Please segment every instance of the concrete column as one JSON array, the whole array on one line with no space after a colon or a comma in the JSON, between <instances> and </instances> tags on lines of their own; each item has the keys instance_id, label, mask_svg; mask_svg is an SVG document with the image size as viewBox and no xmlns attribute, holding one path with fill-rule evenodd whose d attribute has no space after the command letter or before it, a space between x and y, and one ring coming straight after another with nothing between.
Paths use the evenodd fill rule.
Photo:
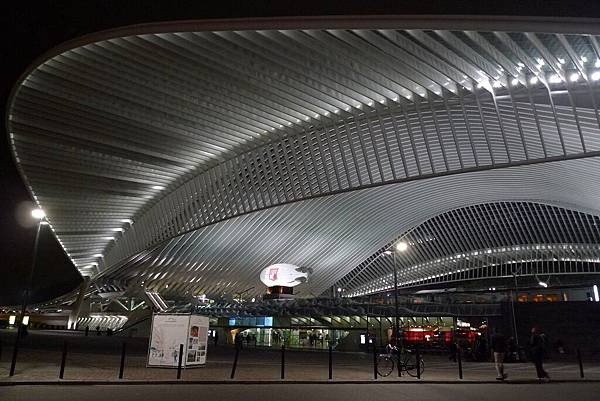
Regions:
<instances>
[{"instance_id":1,"label":"concrete column","mask_svg":"<svg viewBox=\"0 0 600 401\"><path fill-rule=\"evenodd\" d=\"M76 324L80 313L84 298L86 290L89 285L89 277L84 277L79 289L78 295L76 300L72 307L71 311L68 318L68 324L67 329L71 329L72 325Z\"/></svg>"}]
</instances>

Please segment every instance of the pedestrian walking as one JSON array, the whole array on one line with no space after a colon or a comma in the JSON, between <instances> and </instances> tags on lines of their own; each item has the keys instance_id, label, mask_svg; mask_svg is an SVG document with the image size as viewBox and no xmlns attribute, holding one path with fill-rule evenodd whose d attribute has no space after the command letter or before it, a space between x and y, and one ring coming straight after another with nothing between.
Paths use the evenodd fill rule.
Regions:
<instances>
[{"instance_id":1,"label":"pedestrian walking","mask_svg":"<svg viewBox=\"0 0 600 401\"><path fill-rule=\"evenodd\" d=\"M458 347L455 340L453 339L452 339L448 347L449 353L449 360L456 363L457 359Z\"/></svg>"},{"instance_id":2,"label":"pedestrian walking","mask_svg":"<svg viewBox=\"0 0 600 401\"><path fill-rule=\"evenodd\" d=\"M530 347L531 358L535 366L538 380L549 380L549 376L547 372L543 369L543 360L545 355L546 341L545 336L542 332L538 327L533 327L531 331L531 335L529 343Z\"/></svg>"},{"instance_id":3,"label":"pedestrian walking","mask_svg":"<svg viewBox=\"0 0 600 401\"><path fill-rule=\"evenodd\" d=\"M491 345L495 367L497 374L496 380L503 380L507 378L507 375L504 371L504 366L503 362L507 351L507 341L505 336L501 332L496 329L493 334L491 338Z\"/></svg>"}]
</instances>

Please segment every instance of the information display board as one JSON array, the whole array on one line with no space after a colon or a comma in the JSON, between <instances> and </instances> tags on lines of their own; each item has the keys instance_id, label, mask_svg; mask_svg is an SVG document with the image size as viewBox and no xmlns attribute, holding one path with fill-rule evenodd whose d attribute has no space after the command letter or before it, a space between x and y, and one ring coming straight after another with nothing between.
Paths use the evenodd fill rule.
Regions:
<instances>
[{"instance_id":1,"label":"information display board","mask_svg":"<svg viewBox=\"0 0 600 401\"><path fill-rule=\"evenodd\" d=\"M204 365L206 362L206 358L208 335L209 322L208 317L192 315L190 317L188 335L186 362L186 366L199 365Z\"/></svg>"},{"instance_id":2,"label":"information display board","mask_svg":"<svg viewBox=\"0 0 600 401\"><path fill-rule=\"evenodd\" d=\"M208 317L192 315L162 314L153 315L151 335L149 346L147 367L178 367L180 344L184 344L184 354L182 360L182 367L204 365L206 361L209 322Z\"/></svg>"}]
</instances>

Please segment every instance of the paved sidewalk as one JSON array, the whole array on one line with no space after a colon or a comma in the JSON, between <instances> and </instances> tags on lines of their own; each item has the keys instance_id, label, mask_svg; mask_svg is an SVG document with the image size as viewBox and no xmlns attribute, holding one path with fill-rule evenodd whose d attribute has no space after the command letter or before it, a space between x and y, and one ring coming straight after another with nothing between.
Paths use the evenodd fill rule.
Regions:
<instances>
[{"instance_id":1,"label":"paved sidewalk","mask_svg":"<svg viewBox=\"0 0 600 401\"><path fill-rule=\"evenodd\" d=\"M166 384L121 386L115 385L90 386L86 385L60 386L24 386L0 387L0 400L5 401L77 401L81 400L92 401L100 400L125 401L140 399L147 401L182 400L209 400L214 401L229 400L262 401L269 399L292 401L320 400L343 401L378 401L382 400L407 401L422 400L433 401L456 400L498 401L507 399L557 401L597 401L600 388L599 383L527 384L514 385L494 384L421 384L408 387L393 384L379 383L375 385L345 384L272 384L244 385L238 384L224 385L202 384L181 384L175 385Z\"/></svg>"},{"instance_id":2,"label":"paved sidewalk","mask_svg":"<svg viewBox=\"0 0 600 401\"><path fill-rule=\"evenodd\" d=\"M159 381L176 379L177 369L146 368L146 343L142 340L113 337L60 337L60 341L40 334L31 334L19 354L15 376L9 378L11 351L5 339L0 365L0 384L10 382L54 381L58 379L61 357L62 339L67 338L70 344L64 376L64 380L101 381L118 380L121 344L124 339L128 342L124 376L125 380ZM267 381L280 380L281 354L276 350L244 348L240 354L235 381ZM286 350L285 380L319 381L328 379L328 354L324 352L307 352ZM182 379L188 381L229 381L235 351L232 346L209 347L206 367L185 369L182 373ZM349 381L373 381L373 358L371 354L361 353L333 353L333 379ZM424 354L425 370L422 375L422 381L458 381L458 365L448 361L444 356ZM463 381L495 381L495 370L492 362L465 362L463 364ZM553 380L580 380L579 368L574 359L557 362L548 362L545 367ZM531 363L506 364L509 382L535 380L535 369ZM585 361L585 379L600 380L600 364ZM417 379L405 374L399 379L395 371L386 378L378 377L377 381L416 381Z\"/></svg>"}]
</instances>

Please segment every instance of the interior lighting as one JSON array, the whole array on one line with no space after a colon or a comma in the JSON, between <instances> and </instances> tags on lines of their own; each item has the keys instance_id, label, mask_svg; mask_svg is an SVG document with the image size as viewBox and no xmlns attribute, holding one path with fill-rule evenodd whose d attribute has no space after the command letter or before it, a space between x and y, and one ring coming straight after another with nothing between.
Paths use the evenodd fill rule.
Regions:
<instances>
[{"instance_id":1,"label":"interior lighting","mask_svg":"<svg viewBox=\"0 0 600 401\"><path fill-rule=\"evenodd\" d=\"M338 287L337 290L338 293L341 293L342 289L343 288Z\"/></svg>"},{"instance_id":2,"label":"interior lighting","mask_svg":"<svg viewBox=\"0 0 600 401\"><path fill-rule=\"evenodd\" d=\"M531 82L529 83L533 85L537 84L538 80L539 79L535 76L534 76L532 77L531 77L529 82Z\"/></svg>"},{"instance_id":3,"label":"interior lighting","mask_svg":"<svg viewBox=\"0 0 600 401\"><path fill-rule=\"evenodd\" d=\"M573 73L569 76L569 80L572 82L574 82L578 81L579 77L579 73Z\"/></svg>"},{"instance_id":4,"label":"interior lighting","mask_svg":"<svg viewBox=\"0 0 600 401\"><path fill-rule=\"evenodd\" d=\"M519 80L517 78L513 78L511 81L511 85L514 86L518 85L519 84Z\"/></svg>"},{"instance_id":5,"label":"interior lighting","mask_svg":"<svg viewBox=\"0 0 600 401\"><path fill-rule=\"evenodd\" d=\"M593 289L594 299L595 302L599 302L600 301L600 297L598 287L597 285L593 285Z\"/></svg>"},{"instance_id":6,"label":"interior lighting","mask_svg":"<svg viewBox=\"0 0 600 401\"><path fill-rule=\"evenodd\" d=\"M561 78L557 75L559 74L552 74L549 78L549 82L552 83L559 83L561 82Z\"/></svg>"},{"instance_id":7,"label":"interior lighting","mask_svg":"<svg viewBox=\"0 0 600 401\"><path fill-rule=\"evenodd\" d=\"M493 85L491 85L495 88L500 88L502 86L500 81L494 81Z\"/></svg>"},{"instance_id":8,"label":"interior lighting","mask_svg":"<svg viewBox=\"0 0 600 401\"><path fill-rule=\"evenodd\" d=\"M597 59L594 64L595 67L600 68L600 59Z\"/></svg>"},{"instance_id":9,"label":"interior lighting","mask_svg":"<svg viewBox=\"0 0 600 401\"><path fill-rule=\"evenodd\" d=\"M384 251L383 253L387 255L391 255L392 253L392 251L388 250Z\"/></svg>"},{"instance_id":10,"label":"interior lighting","mask_svg":"<svg viewBox=\"0 0 600 401\"><path fill-rule=\"evenodd\" d=\"M600 80L600 71L596 71L592 73L590 77L593 80L591 81L596 81Z\"/></svg>"},{"instance_id":11,"label":"interior lighting","mask_svg":"<svg viewBox=\"0 0 600 401\"><path fill-rule=\"evenodd\" d=\"M153 187L152 185L152 189L161 191L165 189L165 187L163 186L158 185L154 185Z\"/></svg>"},{"instance_id":12,"label":"interior lighting","mask_svg":"<svg viewBox=\"0 0 600 401\"><path fill-rule=\"evenodd\" d=\"M103 254L93 254L92 257L98 258L102 258L103 256Z\"/></svg>"},{"instance_id":13,"label":"interior lighting","mask_svg":"<svg viewBox=\"0 0 600 401\"><path fill-rule=\"evenodd\" d=\"M129 219L124 219L120 220L122 223L126 223L131 225L133 224L133 220Z\"/></svg>"},{"instance_id":14,"label":"interior lighting","mask_svg":"<svg viewBox=\"0 0 600 401\"><path fill-rule=\"evenodd\" d=\"M537 283L542 287L547 288L548 286L548 284L546 282L540 281Z\"/></svg>"},{"instance_id":15,"label":"interior lighting","mask_svg":"<svg viewBox=\"0 0 600 401\"><path fill-rule=\"evenodd\" d=\"M29 322L29 316L24 316L22 322L23 325L27 326Z\"/></svg>"},{"instance_id":16,"label":"interior lighting","mask_svg":"<svg viewBox=\"0 0 600 401\"><path fill-rule=\"evenodd\" d=\"M408 244L406 242L402 241L396 245L396 249L401 252L405 252L408 248Z\"/></svg>"},{"instance_id":17,"label":"interior lighting","mask_svg":"<svg viewBox=\"0 0 600 401\"><path fill-rule=\"evenodd\" d=\"M582 56L581 59L582 62L585 63L588 61L588 60L586 56Z\"/></svg>"},{"instance_id":18,"label":"interior lighting","mask_svg":"<svg viewBox=\"0 0 600 401\"><path fill-rule=\"evenodd\" d=\"M120 228L113 228L112 231L119 232L123 232L124 230L125 229L118 227Z\"/></svg>"},{"instance_id":19,"label":"interior lighting","mask_svg":"<svg viewBox=\"0 0 600 401\"><path fill-rule=\"evenodd\" d=\"M44 211L41 209L40 208L35 208L37 209L33 209L31 212L32 217L36 219L42 219L46 216Z\"/></svg>"}]
</instances>

